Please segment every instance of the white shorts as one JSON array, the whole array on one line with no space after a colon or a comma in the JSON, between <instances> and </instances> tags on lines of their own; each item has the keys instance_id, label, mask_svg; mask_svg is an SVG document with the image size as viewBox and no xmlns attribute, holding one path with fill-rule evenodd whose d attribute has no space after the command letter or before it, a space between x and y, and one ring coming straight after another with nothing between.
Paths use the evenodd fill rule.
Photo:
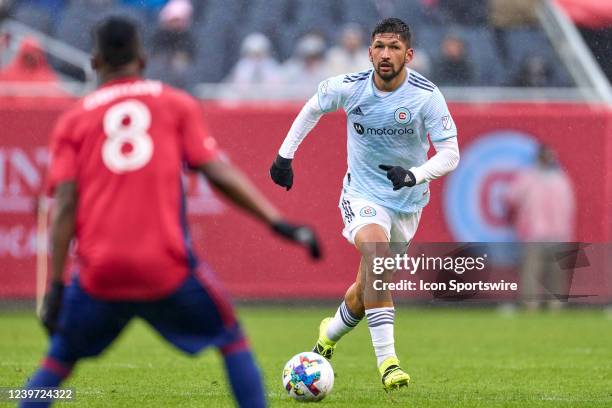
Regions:
<instances>
[{"instance_id":1,"label":"white shorts","mask_svg":"<svg viewBox=\"0 0 612 408\"><path fill-rule=\"evenodd\" d=\"M356 234L361 228L369 224L376 224L381 226L384 230L390 243L404 243L408 245L415 235L419 222L421 216L422 210L414 213L405 213L393 210L367 200L353 196L343 195L340 201L339 206L345 226L342 232L343 236L353 245Z\"/></svg>"}]
</instances>

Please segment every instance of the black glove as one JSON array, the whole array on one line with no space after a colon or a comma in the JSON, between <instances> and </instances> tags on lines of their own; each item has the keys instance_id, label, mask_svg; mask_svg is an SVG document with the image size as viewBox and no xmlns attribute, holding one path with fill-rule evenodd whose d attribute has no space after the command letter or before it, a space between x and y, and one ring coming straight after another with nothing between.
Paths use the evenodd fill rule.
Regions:
<instances>
[{"instance_id":1,"label":"black glove","mask_svg":"<svg viewBox=\"0 0 612 408\"><path fill-rule=\"evenodd\" d=\"M58 321L62 300L64 285L62 282L53 282L43 301L43 303L40 314L40 319L43 325L47 330L48 334L51 335L57 330Z\"/></svg>"},{"instance_id":2,"label":"black glove","mask_svg":"<svg viewBox=\"0 0 612 408\"><path fill-rule=\"evenodd\" d=\"M296 225L290 224L284 221L280 221L273 224L272 229L279 235L295 242L305 247L309 250L310 256L315 259L319 259L321 256L321 251L315 233L308 227L300 225Z\"/></svg>"},{"instance_id":3,"label":"black glove","mask_svg":"<svg viewBox=\"0 0 612 408\"><path fill-rule=\"evenodd\" d=\"M276 184L286 188L287 191L289 191L293 184L293 171L291 167L292 159L287 159L277 155L276 159L274 160L270 169L270 175L272 179Z\"/></svg>"},{"instance_id":4,"label":"black glove","mask_svg":"<svg viewBox=\"0 0 612 408\"><path fill-rule=\"evenodd\" d=\"M415 185L416 181L415 177L411 171L398 166L387 165L381 164L379 168L387 172L387 177L393 184L393 190L395 191L400 189L403 187L411 187Z\"/></svg>"}]
</instances>

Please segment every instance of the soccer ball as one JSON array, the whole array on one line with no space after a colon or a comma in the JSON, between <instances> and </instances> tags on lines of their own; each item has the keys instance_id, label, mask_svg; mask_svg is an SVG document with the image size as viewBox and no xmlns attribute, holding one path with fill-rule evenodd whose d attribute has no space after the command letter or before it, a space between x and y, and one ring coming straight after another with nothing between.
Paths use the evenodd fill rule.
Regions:
<instances>
[{"instance_id":1,"label":"soccer ball","mask_svg":"<svg viewBox=\"0 0 612 408\"><path fill-rule=\"evenodd\" d=\"M319 401L332 391L334 380L334 373L331 365L325 358L318 354L311 352L303 352L296 355L289 360L285 366L283 372L283 386L292 398L299 401Z\"/></svg>"}]
</instances>

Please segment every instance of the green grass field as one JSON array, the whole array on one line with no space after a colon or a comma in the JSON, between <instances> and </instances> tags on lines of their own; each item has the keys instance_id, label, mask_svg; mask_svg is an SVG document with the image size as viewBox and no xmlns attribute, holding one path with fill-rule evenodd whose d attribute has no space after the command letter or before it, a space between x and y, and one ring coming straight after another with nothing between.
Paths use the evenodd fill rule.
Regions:
<instances>
[{"instance_id":1,"label":"green grass field","mask_svg":"<svg viewBox=\"0 0 612 408\"><path fill-rule=\"evenodd\" d=\"M594 310L572 310L557 314L544 313L503 316L493 310L426 308L399 308L396 318L396 348L403 365L412 376L412 386L392 394L386 394L381 387L366 325L362 323L356 330L343 339L332 362L336 375L334 391L317 406L333 407L513 407L517 406L536 407L612 407L612 319L603 312ZM233 404L217 353L208 351L195 358L186 357L170 347L142 322L134 321L111 348L101 358L81 362L68 385L76 388L78 403L65 406L105 407L176 406L232 407ZM309 349L314 341L316 329L321 318L332 313L334 309L263 307L242 307L240 312L265 377L270 406L297 406L285 395L280 378L283 364L295 353ZM1 313L0 318L0 386L20 386L36 367L46 347L46 336L32 316L24 313Z\"/></svg>"}]
</instances>

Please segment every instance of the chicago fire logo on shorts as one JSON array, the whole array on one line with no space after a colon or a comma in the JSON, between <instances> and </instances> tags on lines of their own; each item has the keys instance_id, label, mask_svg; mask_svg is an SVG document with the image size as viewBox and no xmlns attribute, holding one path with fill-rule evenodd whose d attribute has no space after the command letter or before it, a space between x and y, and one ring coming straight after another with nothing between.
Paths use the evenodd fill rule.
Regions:
<instances>
[{"instance_id":1,"label":"chicago fire logo on shorts","mask_svg":"<svg viewBox=\"0 0 612 408\"><path fill-rule=\"evenodd\" d=\"M373 207L369 206L364 206L366 207L361 208L360 212L360 216L365 217L372 217L376 215L376 211Z\"/></svg>"}]
</instances>

